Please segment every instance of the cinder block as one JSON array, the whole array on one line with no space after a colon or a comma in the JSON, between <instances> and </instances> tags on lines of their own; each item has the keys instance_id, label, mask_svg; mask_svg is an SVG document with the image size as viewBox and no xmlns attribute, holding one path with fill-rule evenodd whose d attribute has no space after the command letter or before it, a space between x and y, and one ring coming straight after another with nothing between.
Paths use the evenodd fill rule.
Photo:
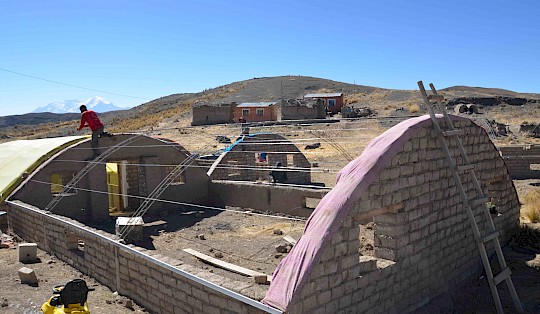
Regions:
<instances>
[{"instance_id":1,"label":"cinder block","mask_svg":"<svg viewBox=\"0 0 540 314\"><path fill-rule=\"evenodd\" d=\"M373 257L369 256L360 256L359 261L360 269L360 273L365 273L377 270L377 259Z\"/></svg>"},{"instance_id":2,"label":"cinder block","mask_svg":"<svg viewBox=\"0 0 540 314\"><path fill-rule=\"evenodd\" d=\"M18 245L19 261L23 263L32 262L38 261L37 260L37 244L35 243L23 243Z\"/></svg>"},{"instance_id":3,"label":"cinder block","mask_svg":"<svg viewBox=\"0 0 540 314\"><path fill-rule=\"evenodd\" d=\"M38 284L38 281L35 273L33 269L25 267L23 267L18 270L18 274L22 284L27 284L32 285L34 286Z\"/></svg>"}]
</instances>

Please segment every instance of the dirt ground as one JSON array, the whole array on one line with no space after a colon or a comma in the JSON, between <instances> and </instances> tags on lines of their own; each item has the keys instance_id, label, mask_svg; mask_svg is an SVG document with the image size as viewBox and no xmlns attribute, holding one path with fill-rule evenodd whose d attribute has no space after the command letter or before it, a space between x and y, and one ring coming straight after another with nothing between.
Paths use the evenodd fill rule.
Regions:
<instances>
[{"instance_id":1,"label":"dirt ground","mask_svg":"<svg viewBox=\"0 0 540 314\"><path fill-rule=\"evenodd\" d=\"M28 314L41 313L40 306L52 296L52 287L64 284L71 280L79 278L84 279L90 288L96 289L88 293L88 303L91 313L108 313L112 314L139 313L148 313L142 308L125 297L119 296L93 279L84 275L72 267L41 250L38 250L38 262L22 264L18 259L18 252L16 248L0 248L0 265L2 269L0 273L0 313L7 314ZM33 268L38 280L38 286L32 286L25 284L21 284L18 274L18 270L23 267Z\"/></svg>"}]
</instances>

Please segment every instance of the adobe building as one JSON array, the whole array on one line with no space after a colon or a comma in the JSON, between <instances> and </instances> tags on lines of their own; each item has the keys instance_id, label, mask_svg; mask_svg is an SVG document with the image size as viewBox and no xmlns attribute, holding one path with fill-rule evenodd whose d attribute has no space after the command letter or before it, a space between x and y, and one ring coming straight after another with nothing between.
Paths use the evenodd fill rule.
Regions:
<instances>
[{"instance_id":1,"label":"adobe building","mask_svg":"<svg viewBox=\"0 0 540 314\"><path fill-rule=\"evenodd\" d=\"M192 109L192 121L191 125L204 125L213 124L230 123L234 122L233 115L234 117L234 109L236 105L236 102L228 103L212 103L205 101L198 101L193 104Z\"/></svg>"},{"instance_id":2,"label":"adobe building","mask_svg":"<svg viewBox=\"0 0 540 314\"><path fill-rule=\"evenodd\" d=\"M234 108L234 122L255 122L272 121L276 121L277 117L276 106L277 102L258 102L254 103L242 103L238 105Z\"/></svg>"},{"instance_id":3,"label":"adobe building","mask_svg":"<svg viewBox=\"0 0 540 314\"><path fill-rule=\"evenodd\" d=\"M306 94L303 99L321 99L326 107L326 112L334 114L340 112L344 104L344 100L343 93L319 93L315 94Z\"/></svg>"},{"instance_id":4,"label":"adobe building","mask_svg":"<svg viewBox=\"0 0 540 314\"><path fill-rule=\"evenodd\" d=\"M243 135L227 148L224 153L219 156L209 170L208 174L212 180L251 181L263 181L268 179L269 174L272 170L276 170L276 163L282 164L280 170L287 172L287 181L282 183L293 184L307 185L311 184L311 165L303 153L289 140L279 134L267 133L258 133L254 134Z\"/></svg>"},{"instance_id":5,"label":"adobe building","mask_svg":"<svg viewBox=\"0 0 540 314\"><path fill-rule=\"evenodd\" d=\"M531 145L507 145L499 146L498 149L503 160L513 179L540 179L540 145Z\"/></svg>"},{"instance_id":6,"label":"adobe building","mask_svg":"<svg viewBox=\"0 0 540 314\"><path fill-rule=\"evenodd\" d=\"M305 223L305 228L295 244L273 271L270 285L240 282L222 270L218 273L169 256L170 252L156 253L133 245L124 245L113 235L86 226L63 216L43 212L42 203L23 191L28 183L37 188L35 181L47 180L58 168L50 166L56 158L46 164L50 168L41 176L39 168L23 181L23 187L10 196L0 209L7 211L10 228L27 241L37 242L38 246L94 278L103 284L143 305L151 312L172 313L174 308L190 313L412 313L443 293L457 287L464 281L482 274L481 258L462 201L429 116L421 116L401 122L371 141L359 157L352 161L338 173L336 186L324 195ZM455 127L461 130L463 145L492 204L496 206L498 213L492 217L503 245L519 224L519 201L508 171L502 158L484 130L467 118L451 116ZM268 213L289 203L289 195L296 198L304 191L247 181L211 180L208 198L229 198L237 203L253 192L257 197L245 201L262 205L271 202L281 205L269 207ZM368 222L374 222L374 256L360 254L360 234ZM86 187L105 190L105 168L91 176L92 182L80 182ZM248 136L234 146L241 155L254 159L258 149L252 150L238 144L244 142L259 145ZM82 201L106 204L106 200L84 196L84 189L81 201L70 201L74 211L78 211ZM143 159L159 156L157 162L166 157L152 150L143 154L132 151L133 155ZM466 195L473 197L477 194L471 179L463 180ZM118 162L132 156L119 153L107 161ZM192 179L186 177L186 184L204 182L196 172ZM179 152L170 157L181 161L187 154ZM487 222L485 217L476 212L481 227ZM50 191L40 190L39 194L50 199ZM86 141L75 145L87 149L90 144ZM76 243L85 242L84 250L77 249ZM459 154L455 146L451 146L451 154ZM81 158L91 153L81 149ZM142 181L152 186L150 177ZM69 214L69 208L62 208L64 214ZM248 219L245 213L237 219ZM148 140L150 145L158 140Z\"/></svg>"},{"instance_id":7,"label":"adobe building","mask_svg":"<svg viewBox=\"0 0 540 314\"><path fill-rule=\"evenodd\" d=\"M179 144L166 140L135 134L120 134L111 138L107 137L99 139L101 154L108 148L131 138L137 139L117 150L100 163L90 163L93 167L89 171L77 184L75 189L66 194L54 208L54 213L84 222L89 221L99 222L108 221L111 212L135 211L140 205L145 196L150 194L175 166L183 162L190 154ZM62 149L41 163L36 171L32 172L14 192L12 197L24 201L30 205L44 209L71 179L87 165L94 158L89 139L82 137L76 143ZM183 173L163 192L162 197L173 201L201 204L207 203L209 179L204 170L198 167L187 167ZM31 147L42 142L49 143L55 139L43 139L19 143ZM163 208L164 203L155 203L150 210L150 214ZM162 167L152 167L153 164L166 165ZM45 144L44 150L52 149ZM16 145L18 141L10 145Z\"/></svg>"},{"instance_id":8,"label":"adobe building","mask_svg":"<svg viewBox=\"0 0 540 314\"><path fill-rule=\"evenodd\" d=\"M286 100L282 100L278 103L276 108L277 112L278 121L287 120L299 120L320 119L324 119L326 116L326 106L322 99L288 99Z\"/></svg>"}]
</instances>

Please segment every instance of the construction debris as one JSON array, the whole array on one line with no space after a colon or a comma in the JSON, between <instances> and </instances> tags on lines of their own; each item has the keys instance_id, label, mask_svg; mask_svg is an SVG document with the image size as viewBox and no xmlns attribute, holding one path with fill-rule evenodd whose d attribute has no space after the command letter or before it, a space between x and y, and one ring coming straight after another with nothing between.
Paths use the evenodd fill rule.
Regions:
<instances>
[{"instance_id":1,"label":"construction debris","mask_svg":"<svg viewBox=\"0 0 540 314\"><path fill-rule=\"evenodd\" d=\"M211 257L199 252L189 248L182 251L192 255L201 260L209 264L243 275L253 277L256 283L260 283L265 284L271 282L271 276L236 265Z\"/></svg>"},{"instance_id":2,"label":"construction debris","mask_svg":"<svg viewBox=\"0 0 540 314\"><path fill-rule=\"evenodd\" d=\"M16 245L14 239L13 241L13 237L3 233L2 233L0 229L0 249L5 248L16 248Z\"/></svg>"},{"instance_id":3,"label":"construction debris","mask_svg":"<svg viewBox=\"0 0 540 314\"><path fill-rule=\"evenodd\" d=\"M293 245L293 246L296 245L297 241L298 240L296 240L290 236L288 235L284 237L283 238L283 239Z\"/></svg>"},{"instance_id":4,"label":"construction debris","mask_svg":"<svg viewBox=\"0 0 540 314\"><path fill-rule=\"evenodd\" d=\"M275 246L276 251L279 253L287 253L292 249L292 245L290 244L279 244Z\"/></svg>"},{"instance_id":5,"label":"construction debris","mask_svg":"<svg viewBox=\"0 0 540 314\"><path fill-rule=\"evenodd\" d=\"M27 284L32 286L36 286L38 285L38 281L35 273L33 269L27 267L23 267L18 270L18 274L22 284Z\"/></svg>"}]
</instances>

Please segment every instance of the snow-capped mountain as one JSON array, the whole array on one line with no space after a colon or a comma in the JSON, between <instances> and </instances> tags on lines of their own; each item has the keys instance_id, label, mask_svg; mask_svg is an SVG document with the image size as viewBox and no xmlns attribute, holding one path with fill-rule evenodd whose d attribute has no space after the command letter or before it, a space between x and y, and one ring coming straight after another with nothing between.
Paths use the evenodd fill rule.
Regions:
<instances>
[{"instance_id":1,"label":"snow-capped mountain","mask_svg":"<svg viewBox=\"0 0 540 314\"><path fill-rule=\"evenodd\" d=\"M103 112L126 109L116 106L111 102L104 99L98 96L95 96L84 101L76 100L66 100L61 102L57 102L51 103L45 106L40 107L34 110L33 113L47 112L56 113L80 113L79 107L84 104L90 110L98 112Z\"/></svg>"}]
</instances>

